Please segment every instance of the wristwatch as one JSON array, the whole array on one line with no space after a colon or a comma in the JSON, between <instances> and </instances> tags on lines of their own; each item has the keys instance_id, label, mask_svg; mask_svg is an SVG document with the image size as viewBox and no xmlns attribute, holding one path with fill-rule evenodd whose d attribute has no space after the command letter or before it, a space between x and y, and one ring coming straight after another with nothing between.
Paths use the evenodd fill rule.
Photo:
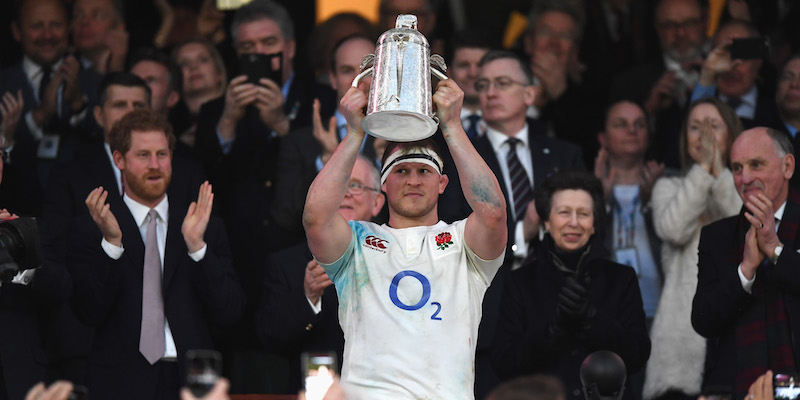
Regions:
<instances>
[{"instance_id":1,"label":"wristwatch","mask_svg":"<svg viewBox=\"0 0 800 400\"><path fill-rule=\"evenodd\" d=\"M772 264L776 264L780 255L782 252L784 246L780 243L779 245L775 247L773 253L770 257L770 260Z\"/></svg>"}]
</instances>

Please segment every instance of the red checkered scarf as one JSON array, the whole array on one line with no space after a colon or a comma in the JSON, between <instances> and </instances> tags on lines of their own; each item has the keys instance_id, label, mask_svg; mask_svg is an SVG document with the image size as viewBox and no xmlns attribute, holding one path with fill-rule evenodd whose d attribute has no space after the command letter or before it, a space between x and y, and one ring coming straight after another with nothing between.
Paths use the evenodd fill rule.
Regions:
<instances>
[{"instance_id":1,"label":"red checkered scarf","mask_svg":"<svg viewBox=\"0 0 800 400\"><path fill-rule=\"evenodd\" d=\"M767 259L758 268L755 281L753 285L751 302L743 309L737 321L736 334L737 359L735 389L737 399L742 399L747 394L749 387L757 378L768 370L779 371L794 371L796 367L794 357L791 332L783 299L784 293L776 289L771 282L774 265ZM779 226L778 235L780 241L790 249L795 240L800 221L800 194L790 189L784 214ZM730 254L738 259L737 263L741 261L744 248L744 240L749 224L741 213L738 225L740 241L739 251Z\"/></svg>"}]
</instances>

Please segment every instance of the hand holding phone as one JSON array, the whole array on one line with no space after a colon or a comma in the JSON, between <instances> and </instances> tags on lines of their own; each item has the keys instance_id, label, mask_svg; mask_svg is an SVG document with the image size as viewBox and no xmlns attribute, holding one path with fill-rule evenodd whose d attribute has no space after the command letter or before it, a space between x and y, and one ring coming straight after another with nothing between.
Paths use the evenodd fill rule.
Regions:
<instances>
[{"instance_id":1,"label":"hand holding phone","mask_svg":"<svg viewBox=\"0 0 800 400\"><path fill-rule=\"evenodd\" d=\"M212 389L221 375L222 367L222 358L220 353L214 350L201 350L187 350L186 361L187 374L186 379L186 385L194 397L200 398L209 393Z\"/></svg>"},{"instance_id":2,"label":"hand holding phone","mask_svg":"<svg viewBox=\"0 0 800 400\"><path fill-rule=\"evenodd\" d=\"M304 384L306 400L322 400L332 383L336 370L337 363L335 353L330 352L328 353L303 353L301 363L304 376Z\"/></svg>"},{"instance_id":3,"label":"hand holding phone","mask_svg":"<svg viewBox=\"0 0 800 400\"><path fill-rule=\"evenodd\" d=\"M282 53L267 54L253 53L241 54L239 61L239 75L246 75L248 78L248 83L259 85L260 79L265 78L269 79L276 83L279 87L282 86L282 78L283 74L282 67Z\"/></svg>"}]
</instances>

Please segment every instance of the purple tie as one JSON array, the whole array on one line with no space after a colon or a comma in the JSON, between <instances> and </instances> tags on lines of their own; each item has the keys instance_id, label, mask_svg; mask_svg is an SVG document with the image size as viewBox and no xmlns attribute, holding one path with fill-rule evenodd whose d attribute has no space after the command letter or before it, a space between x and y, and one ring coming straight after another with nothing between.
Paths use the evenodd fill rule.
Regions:
<instances>
[{"instance_id":1,"label":"purple tie","mask_svg":"<svg viewBox=\"0 0 800 400\"><path fill-rule=\"evenodd\" d=\"M157 220L158 214L156 210L152 209L148 213L149 219L146 232L144 266L143 270L142 311L142 320L140 336L139 350L150 364L154 364L163 357L165 350L164 311L162 295L162 272L157 237Z\"/></svg>"},{"instance_id":2,"label":"purple tie","mask_svg":"<svg viewBox=\"0 0 800 400\"><path fill-rule=\"evenodd\" d=\"M512 194L514 202L514 214L515 222L519 221L524 217L527 206L531 199L531 192L530 181L524 168L521 164L516 152L516 145L523 142L521 140L512 137L506 141L510 147L506 157L512 189Z\"/></svg>"}]
</instances>

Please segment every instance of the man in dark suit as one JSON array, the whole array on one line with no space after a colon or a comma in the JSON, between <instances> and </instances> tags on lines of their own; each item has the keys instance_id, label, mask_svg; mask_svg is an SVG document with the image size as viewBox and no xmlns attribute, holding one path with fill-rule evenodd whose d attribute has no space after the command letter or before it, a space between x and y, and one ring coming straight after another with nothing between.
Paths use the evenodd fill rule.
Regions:
<instances>
[{"instance_id":1,"label":"man in dark suit","mask_svg":"<svg viewBox=\"0 0 800 400\"><path fill-rule=\"evenodd\" d=\"M237 10L231 26L231 37L238 57L251 54L280 56L280 76L263 77L257 82L248 81L248 76L239 74L231 80L225 95L204 105L199 114L196 148L200 160L217 192L219 209L229 228L235 257L257 262L248 252L253 237L273 251L301 241L303 236L288 235L281 231L271 218L269 205L275 192L273 187L276 180L280 143L292 131L310 125L313 99L319 97L323 108L320 114L331 115L336 96L329 90L318 94L319 87L315 87L312 80L295 72L293 67L296 51L294 24L286 10L276 2L268 0L257 0ZM277 61L272 59L272 67L277 67ZM236 263L244 266L252 262Z\"/></svg>"},{"instance_id":2,"label":"man in dark suit","mask_svg":"<svg viewBox=\"0 0 800 400\"><path fill-rule=\"evenodd\" d=\"M289 375L288 388L282 388L284 393L296 393L302 386L300 379L300 356L302 352L336 352L341 367L344 338L338 319L338 298L331 281L311 253L306 243L271 254L265 269L264 288L255 316L257 333L262 343L272 352L284 356L289 369L279 376ZM362 155L356 161L351 174L347 193L338 212L349 221L357 220L368 221L377 216L386 200L380 190L380 179L378 171L372 160Z\"/></svg>"},{"instance_id":3,"label":"man in dark suit","mask_svg":"<svg viewBox=\"0 0 800 400\"><path fill-rule=\"evenodd\" d=\"M789 181L795 170L795 161L791 142L786 134L763 126L742 132L732 145L730 154L735 186L745 204L740 215L718 221L702 229L699 243L698 282L692 309L692 324L697 332L708 339L704 385L726 386L732 388L737 399L743 398L752 382L766 371L795 371L800 362L795 344L800 340L800 300L797 295L799 278L797 266L800 261L798 231L800 220L800 193L789 187Z\"/></svg>"},{"instance_id":4,"label":"man in dark suit","mask_svg":"<svg viewBox=\"0 0 800 400\"><path fill-rule=\"evenodd\" d=\"M126 114L137 109L150 109L151 93L145 81L130 73L110 73L103 79L100 92L101 104L94 108L94 116L102 127L105 140L84 148L77 159L62 164L54 170L45 194L42 218L40 222L42 246L45 260L60 266L64 266L67 250L67 242L73 218L88 213L84 203L86 194L98 186L104 187L108 192L107 202L116 210L122 207L123 186L119 169L114 165L110 145L112 126ZM59 376L81 384L84 379L86 358L91 344L91 331L76 320L69 307L65 306L53 316L50 343L50 349ZM190 160L175 156L172 161L173 178L167 190L173 205L184 207L196 198L199 186L204 180L201 168Z\"/></svg>"},{"instance_id":5,"label":"man in dark suit","mask_svg":"<svg viewBox=\"0 0 800 400\"><path fill-rule=\"evenodd\" d=\"M696 67L700 64L707 45L706 30L706 18L700 0L660 0L655 4L654 25L654 33L657 33L660 48L657 60L649 63L636 66L616 76L611 85L610 92L610 100L633 99L643 104L648 115L652 116L655 122L655 126L652 149L657 160L663 162L673 168L680 168L679 134L685 111L690 99L691 91L698 79Z\"/></svg>"},{"instance_id":6,"label":"man in dark suit","mask_svg":"<svg viewBox=\"0 0 800 400\"><path fill-rule=\"evenodd\" d=\"M185 370L184 355L188 349L213 349L212 329L238 321L244 310L244 296L233 269L226 236L220 221L211 217L213 198L210 183L201 184L197 202L193 202L186 211L178 204L169 204L167 188L172 177L172 155L175 139L170 126L165 120L146 110L135 110L121 119L112 129L111 142L115 164L124 177L122 206L113 208L107 203L108 191L101 187L91 191L85 201L90 214L75 221L69 244L74 250L67 256L76 289L73 304L80 318L97 331L90 356L87 385L93 396L98 398L177 399Z\"/></svg>"},{"instance_id":7,"label":"man in dark suit","mask_svg":"<svg viewBox=\"0 0 800 400\"><path fill-rule=\"evenodd\" d=\"M294 25L290 15L282 5L270 0L256 0L235 11L230 31L234 49L239 57L249 54L280 56L280 76L266 75L257 82L250 82L243 72L232 79L224 96L206 103L200 109L196 136L195 149L200 161L216 191L216 210L223 219L229 235L237 273L242 281L249 305L257 304L259 285L259 267L264 261L264 254L299 243L304 239L301 234L289 232L274 220L272 212L280 145L290 131L310 124L314 91L313 80L296 73L293 66L296 52ZM247 315L226 340L226 367L242 371L243 377L233 379L232 391L248 393L262 388L238 386L239 382L259 381L260 374L255 373L261 360L249 360L259 355L260 346L254 334L251 315L252 309L248 307ZM323 107L334 102L320 96ZM330 115L330 111L324 107L320 114ZM273 69L279 65L274 58L271 64Z\"/></svg>"},{"instance_id":8,"label":"man in dark suit","mask_svg":"<svg viewBox=\"0 0 800 400\"><path fill-rule=\"evenodd\" d=\"M508 271L519 264L528 253L528 243L532 240L538 240L539 219L532 201L533 190L550 174L562 169L583 168L581 149L572 144L545 136L542 127L534 121L526 119L526 110L534 102L536 94L531 69L520 59L512 53L494 50L486 54L480 62L481 69L476 85L479 95L483 118L487 126L486 133L474 141L475 148L496 176L506 199L508 228L508 245L503 266L499 270L485 296L476 357L476 398L482 398L499 382L490 366L489 351L497 321L504 278ZM442 220L447 221L465 217L470 210L460 191L460 183L451 181L439 204ZM520 169L512 167L515 159Z\"/></svg>"},{"instance_id":9,"label":"man in dark suit","mask_svg":"<svg viewBox=\"0 0 800 400\"><path fill-rule=\"evenodd\" d=\"M56 159L70 158L76 146L73 137L82 135L88 126L87 109L93 102L100 77L88 71L82 70L77 59L67 54L68 38L68 23L66 6L59 0L28 0L20 2L18 14L12 25L12 31L16 40L23 46L23 59L18 63L0 72L0 93L22 94L24 102L23 117L13 136L4 141L1 146L8 148L10 157L8 162L5 186L8 190L1 195L3 204L19 213L39 215L41 205L41 190Z\"/></svg>"},{"instance_id":10,"label":"man in dark suit","mask_svg":"<svg viewBox=\"0 0 800 400\"><path fill-rule=\"evenodd\" d=\"M304 127L290 134L281 142L274 203L272 213L273 219L288 232L304 237L301 219L306 194L311 183L347 132L346 121L338 107L332 116L322 115L320 109L321 105L316 100L312 126ZM363 56L375 52L374 40L358 34L341 39L332 50L330 80L339 100L346 93L358 73ZM373 145L374 137L368 136L362 145L362 153L376 163ZM371 79L367 78L360 82L361 89L368 93Z\"/></svg>"},{"instance_id":11,"label":"man in dark suit","mask_svg":"<svg viewBox=\"0 0 800 400\"><path fill-rule=\"evenodd\" d=\"M765 85L758 85L759 72L764 62L763 58L732 59L730 44L736 39L749 38L757 38L761 36L757 29L747 22L739 20L732 20L720 27L714 38L715 47L704 60L698 82L692 93L692 101L714 96L719 98L731 106L740 118L745 129L760 126L765 126L776 129L785 129L779 122L775 99L772 92Z\"/></svg>"}]
</instances>

